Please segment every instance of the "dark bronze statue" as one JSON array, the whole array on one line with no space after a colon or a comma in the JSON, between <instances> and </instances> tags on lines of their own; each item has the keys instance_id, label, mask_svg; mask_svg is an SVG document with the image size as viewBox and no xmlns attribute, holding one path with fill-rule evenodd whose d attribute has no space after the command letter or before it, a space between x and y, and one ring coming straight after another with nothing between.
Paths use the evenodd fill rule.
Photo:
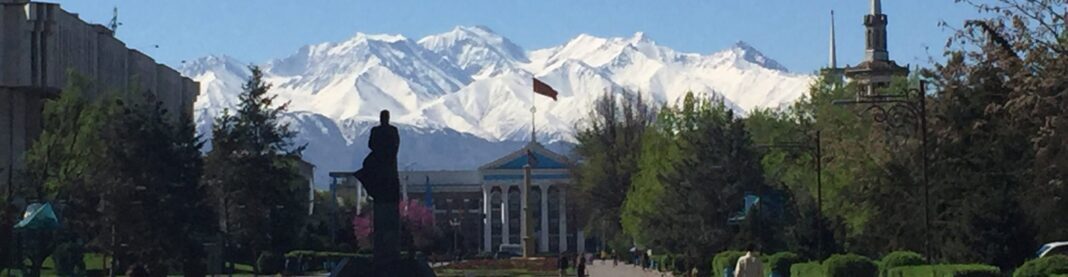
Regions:
<instances>
[{"instance_id":1,"label":"dark bronze statue","mask_svg":"<svg viewBox=\"0 0 1068 277\"><path fill-rule=\"evenodd\" d=\"M380 112L380 125L372 128L370 134L369 145L371 152L363 161L363 168L356 172L356 177L363 185L375 202L391 202L396 203L400 201L399 182L397 167L397 155L399 147L399 136L397 128L389 124L389 113L387 109Z\"/></svg>"},{"instance_id":2,"label":"dark bronze statue","mask_svg":"<svg viewBox=\"0 0 1068 277\"><path fill-rule=\"evenodd\" d=\"M399 203L400 199L399 182L397 167L397 155L399 147L399 136L397 128L389 124L389 113L387 109L380 112L381 125L371 128L369 143L371 153L363 160L363 168L355 173L356 177L364 187L373 200L374 219L373 244L373 263L376 268L388 267L392 263L400 260L400 234Z\"/></svg>"}]
</instances>

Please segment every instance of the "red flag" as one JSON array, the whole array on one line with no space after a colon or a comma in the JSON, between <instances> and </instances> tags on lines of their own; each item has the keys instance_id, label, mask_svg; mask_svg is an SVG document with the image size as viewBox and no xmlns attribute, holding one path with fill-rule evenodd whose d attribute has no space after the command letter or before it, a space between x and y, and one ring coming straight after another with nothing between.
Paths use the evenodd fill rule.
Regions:
<instances>
[{"instance_id":1,"label":"red flag","mask_svg":"<svg viewBox=\"0 0 1068 277\"><path fill-rule=\"evenodd\" d=\"M533 90L535 93L543 95L552 98L555 102L557 99L558 92L548 85L541 81L537 79L532 77L533 83Z\"/></svg>"}]
</instances>

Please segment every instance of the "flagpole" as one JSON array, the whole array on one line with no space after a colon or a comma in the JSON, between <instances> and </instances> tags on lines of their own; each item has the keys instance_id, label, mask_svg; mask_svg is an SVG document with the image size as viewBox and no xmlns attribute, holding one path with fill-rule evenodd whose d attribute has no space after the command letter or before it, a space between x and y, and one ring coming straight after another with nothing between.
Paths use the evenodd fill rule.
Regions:
<instances>
[{"instance_id":1,"label":"flagpole","mask_svg":"<svg viewBox=\"0 0 1068 277\"><path fill-rule=\"evenodd\" d=\"M531 119L532 125L531 138L531 142L534 143L536 142L536 126L535 122L536 112L536 104L535 106L536 98L536 93L532 88L531 109ZM533 82L533 77L532 80Z\"/></svg>"}]
</instances>

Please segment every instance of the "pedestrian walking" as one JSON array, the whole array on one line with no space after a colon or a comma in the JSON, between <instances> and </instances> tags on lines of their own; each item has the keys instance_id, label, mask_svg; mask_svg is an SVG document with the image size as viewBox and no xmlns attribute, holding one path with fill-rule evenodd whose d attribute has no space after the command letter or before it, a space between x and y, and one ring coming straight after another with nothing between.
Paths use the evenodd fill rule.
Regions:
<instances>
[{"instance_id":1,"label":"pedestrian walking","mask_svg":"<svg viewBox=\"0 0 1068 277\"><path fill-rule=\"evenodd\" d=\"M569 258L563 253L558 254L558 260L557 267L558 265L559 276L562 277L566 276L566 272L569 266L568 262Z\"/></svg>"},{"instance_id":2,"label":"pedestrian walking","mask_svg":"<svg viewBox=\"0 0 1068 277\"><path fill-rule=\"evenodd\" d=\"M759 252L755 244L750 244L747 248L748 252L737 261L734 271L734 277L764 277L763 265L759 258Z\"/></svg>"},{"instance_id":3,"label":"pedestrian walking","mask_svg":"<svg viewBox=\"0 0 1068 277\"><path fill-rule=\"evenodd\" d=\"M578 277L582 277L586 276L586 260L585 255L581 254L580 253L577 257L576 266L576 276Z\"/></svg>"}]
</instances>

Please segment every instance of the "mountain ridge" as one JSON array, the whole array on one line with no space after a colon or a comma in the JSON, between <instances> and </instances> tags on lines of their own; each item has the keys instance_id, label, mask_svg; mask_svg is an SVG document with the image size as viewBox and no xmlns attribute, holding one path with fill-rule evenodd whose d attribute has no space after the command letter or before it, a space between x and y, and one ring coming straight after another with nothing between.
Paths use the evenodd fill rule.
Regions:
<instances>
[{"instance_id":1,"label":"mountain ridge","mask_svg":"<svg viewBox=\"0 0 1068 277\"><path fill-rule=\"evenodd\" d=\"M401 35L380 35L359 33L346 40L305 45L292 54L260 64L267 82L273 85L271 93L290 103L289 123L302 132L298 140L308 143L307 159L318 166L316 175L324 180L327 171L346 170L358 167L360 158L337 158L330 155L360 155L365 149L366 129L374 124L379 110L390 109L396 123L409 132L407 138L429 152L422 157L404 156L423 161L415 169L473 168L509 152L489 144L509 145L530 139L532 105L536 108L537 140L556 145L567 155L567 145L574 143L574 126L585 117L598 97L605 93L637 93L654 105L673 103L688 91L719 98L741 114L755 108L773 108L793 102L805 92L812 79L809 75L791 73L783 66L742 40L730 48L708 54L681 52L658 44L642 31L628 37L603 38L583 33L560 45L528 51L485 26L458 26L448 31L414 40ZM225 55L210 55L179 66L179 71L201 83L201 94L194 105L199 133L209 137L211 120L224 109L234 106L247 72L247 63ZM544 81L560 92L558 101L534 95L530 89L532 76ZM431 151L435 146L444 149L486 149L487 153L438 153Z\"/></svg>"}]
</instances>

